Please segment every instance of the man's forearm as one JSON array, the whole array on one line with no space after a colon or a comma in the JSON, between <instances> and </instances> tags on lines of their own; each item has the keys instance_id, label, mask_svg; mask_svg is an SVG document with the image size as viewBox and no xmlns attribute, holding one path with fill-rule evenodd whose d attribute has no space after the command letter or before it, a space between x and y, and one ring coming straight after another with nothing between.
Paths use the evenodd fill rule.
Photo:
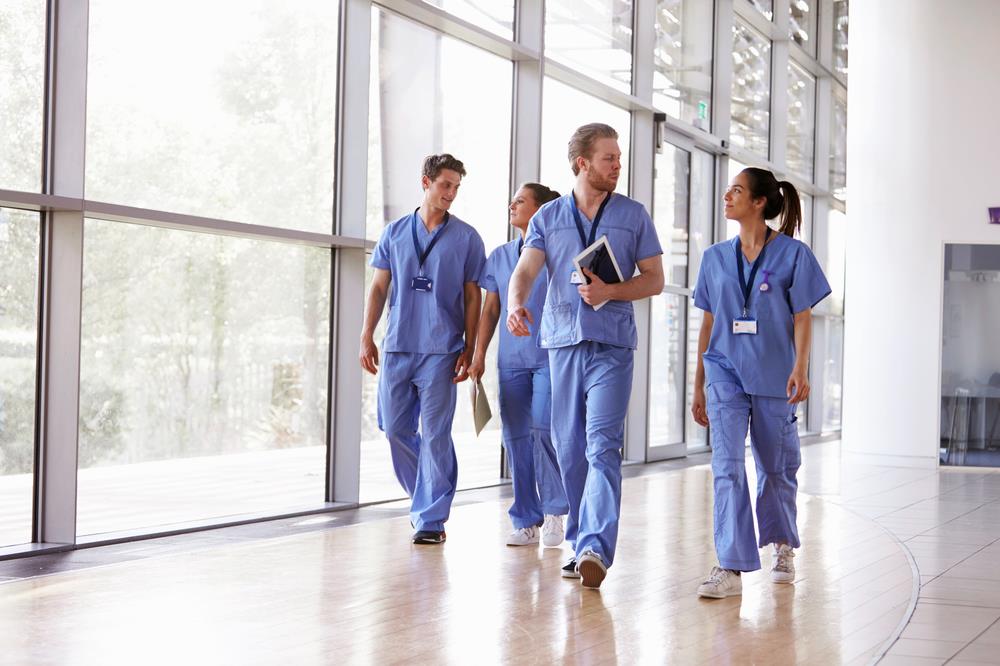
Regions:
<instances>
[{"instance_id":1,"label":"man's forearm","mask_svg":"<svg viewBox=\"0 0 1000 666\"><path fill-rule=\"evenodd\" d=\"M470 355L475 348L481 304L481 295L478 285L473 289L466 289L465 296L465 349Z\"/></svg>"},{"instance_id":2,"label":"man's forearm","mask_svg":"<svg viewBox=\"0 0 1000 666\"><path fill-rule=\"evenodd\" d=\"M362 333L363 338L373 337L375 329L382 315L387 297L387 292L374 287L370 290L368 301L366 306L364 322Z\"/></svg>"},{"instance_id":3,"label":"man's forearm","mask_svg":"<svg viewBox=\"0 0 1000 666\"><path fill-rule=\"evenodd\" d=\"M488 296L480 318L476 340L476 355L485 357L486 351L494 334L499 318L499 298L490 299Z\"/></svg>"}]
</instances>

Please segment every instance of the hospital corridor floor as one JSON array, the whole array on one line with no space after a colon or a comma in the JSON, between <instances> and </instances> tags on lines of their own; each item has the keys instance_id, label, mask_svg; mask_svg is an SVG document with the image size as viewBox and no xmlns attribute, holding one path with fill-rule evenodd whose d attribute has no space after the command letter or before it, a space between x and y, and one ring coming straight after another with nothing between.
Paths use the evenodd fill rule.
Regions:
<instances>
[{"instance_id":1,"label":"hospital corridor floor","mask_svg":"<svg viewBox=\"0 0 1000 666\"><path fill-rule=\"evenodd\" d=\"M699 599L694 592L713 566L711 473L707 464L659 464L630 468L623 485L623 508L617 558L599 592L559 576L569 548L505 547L509 488L458 493L443 546L415 546L403 503L0 562L0 664L495 664L755 664L1000 664L1000 469L924 469L842 466L838 441L805 446L800 474L799 525L803 546L797 553L795 584L778 586L769 580L770 551L762 550L763 571L744 574L743 596L716 600Z\"/></svg>"}]
</instances>

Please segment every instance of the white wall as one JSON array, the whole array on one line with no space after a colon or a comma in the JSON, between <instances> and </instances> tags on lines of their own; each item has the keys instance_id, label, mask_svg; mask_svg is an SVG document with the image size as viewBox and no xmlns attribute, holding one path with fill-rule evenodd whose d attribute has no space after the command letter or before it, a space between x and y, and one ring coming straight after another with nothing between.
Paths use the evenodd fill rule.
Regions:
<instances>
[{"instance_id":1,"label":"white wall","mask_svg":"<svg viewBox=\"0 0 1000 666\"><path fill-rule=\"evenodd\" d=\"M944 242L1000 243L1000 225L987 225L987 206L1000 206L1000 61L996 46L1000 28L1000 4L995 0L868 0L851 3L850 31L848 159L848 217L843 447L845 457L902 466L935 466L938 448Z\"/></svg>"}]
</instances>

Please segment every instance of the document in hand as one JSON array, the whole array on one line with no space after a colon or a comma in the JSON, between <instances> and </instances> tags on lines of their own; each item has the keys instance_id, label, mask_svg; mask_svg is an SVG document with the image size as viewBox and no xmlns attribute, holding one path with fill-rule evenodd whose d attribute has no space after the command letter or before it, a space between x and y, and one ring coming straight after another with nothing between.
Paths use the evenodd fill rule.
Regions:
<instances>
[{"instance_id":1,"label":"document in hand","mask_svg":"<svg viewBox=\"0 0 1000 666\"><path fill-rule=\"evenodd\" d=\"M616 259L606 235L602 235L599 239L574 258L574 266L578 274L590 284L591 280L582 272L582 268L586 268L606 283L618 283L624 280ZM599 310L607 301L592 306L595 310Z\"/></svg>"},{"instance_id":2,"label":"document in hand","mask_svg":"<svg viewBox=\"0 0 1000 666\"><path fill-rule=\"evenodd\" d=\"M478 436L492 417L492 412L481 380L473 382L470 382L471 386L471 395L475 429Z\"/></svg>"}]
</instances>

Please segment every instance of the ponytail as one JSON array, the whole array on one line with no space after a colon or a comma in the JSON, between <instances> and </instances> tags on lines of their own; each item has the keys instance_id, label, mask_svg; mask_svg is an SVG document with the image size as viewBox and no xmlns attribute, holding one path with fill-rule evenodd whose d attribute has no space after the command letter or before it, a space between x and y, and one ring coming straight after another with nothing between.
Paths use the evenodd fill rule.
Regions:
<instances>
[{"instance_id":1,"label":"ponytail","mask_svg":"<svg viewBox=\"0 0 1000 666\"><path fill-rule=\"evenodd\" d=\"M748 167L741 172L747 177L751 196L754 200L763 196L766 200L763 215L765 220L781 216L781 223L779 231L791 237L801 228L802 216L800 199L796 188L788 181L777 181L773 173L767 170L754 167Z\"/></svg>"},{"instance_id":2,"label":"ponytail","mask_svg":"<svg viewBox=\"0 0 1000 666\"><path fill-rule=\"evenodd\" d=\"M521 184L521 187L530 190L537 206L539 207L560 197L558 192L542 184L529 182Z\"/></svg>"}]
</instances>

